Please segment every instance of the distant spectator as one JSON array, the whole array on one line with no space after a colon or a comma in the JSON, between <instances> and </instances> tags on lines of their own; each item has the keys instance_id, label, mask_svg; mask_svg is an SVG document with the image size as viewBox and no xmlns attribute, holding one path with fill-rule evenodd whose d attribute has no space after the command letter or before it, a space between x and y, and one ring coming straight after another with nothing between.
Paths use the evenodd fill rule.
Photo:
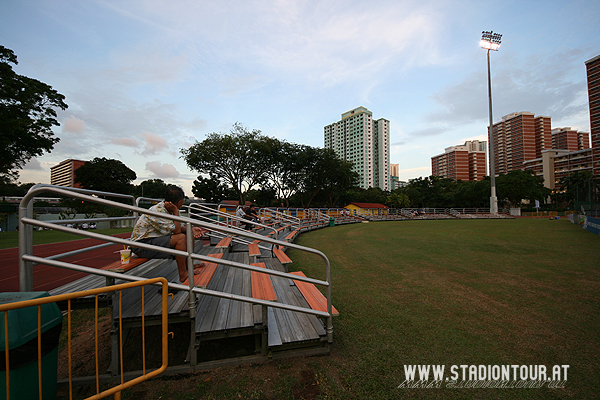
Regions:
<instances>
[{"instance_id":1,"label":"distant spectator","mask_svg":"<svg viewBox=\"0 0 600 400\"><path fill-rule=\"evenodd\" d=\"M256 209L254 204L253 204L245 211L245 215L244 218L253 222L260 223L261 221L258 215L258 213ZM252 228L253 224L247 223L246 225L246 229L249 230Z\"/></svg>"},{"instance_id":2,"label":"distant spectator","mask_svg":"<svg viewBox=\"0 0 600 400\"><path fill-rule=\"evenodd\" d=\"M240 219L244 219L246 215L246 213L244 209L244 206L238 206L238 207L236 211L236 217L238 217ZM240 227L242 223L241 220L238 220L237 222L237 226Z\"/></svg>"}]
</instances>

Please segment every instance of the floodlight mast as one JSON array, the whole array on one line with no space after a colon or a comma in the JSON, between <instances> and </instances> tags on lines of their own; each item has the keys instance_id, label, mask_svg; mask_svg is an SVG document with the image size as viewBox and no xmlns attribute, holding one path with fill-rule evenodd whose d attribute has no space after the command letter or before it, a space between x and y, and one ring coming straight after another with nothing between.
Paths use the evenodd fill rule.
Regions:
<instances>
[{"instance_id":1,"label":"floodlight mast","mask_svg":"<svg viewBox=\"0 0 600 400\"><path fill-rule=\"evenodd\" d=\"M498 214L498 203L496 195L495 170L495 154L493 134L492 98L491 79L490 56L490 50L497 51L500 46L502 34L495 33L492 31L482 31L482 38L480 42L481 47L487 50L488 83L489 111L489 140L490 152L489 150L490 164L491 194L490 201L490 214Z\"/></svg>"}]
</instances>

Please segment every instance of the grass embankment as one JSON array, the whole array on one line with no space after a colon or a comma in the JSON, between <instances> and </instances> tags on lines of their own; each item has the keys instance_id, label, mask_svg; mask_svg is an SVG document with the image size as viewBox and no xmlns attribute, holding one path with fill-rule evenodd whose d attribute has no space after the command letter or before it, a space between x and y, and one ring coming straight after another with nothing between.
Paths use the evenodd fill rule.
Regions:
<instances>
[{"instance_id":1,"label":"grass embankment","mask_svg":"<svg viewBox=\"0 0 600 400\"><path fill-rule=\"evenodd\" d=\"M414 398L459 399L518 399L597 398L600 387L600 238L568 222L542 219L429 221L385 222L339 226L301 235L296 243L323 251L331 261L334 303L341 315L334 319L334 341L331 356L283 360L262 365L221 368L175 381L168 377L143 384L124 392L125 398L200 399L290 399L297 398L367 399ZM451 365L545 365L550 371L554 365L570 365L565 389L452 389L447 387L428 389L401 389L397 387L405 380L404 365L445 364L447 378ZM291 250L291 270L302 270L310 277L325 278L323 262L315 256Z\"/></svg>"},{"instance_id":2,"label":"grass embankment","mask_svg":"<svg viewBox=\"0 0 600 400\"><path fill-rule=\"evenodd\" d=\"M55 243L76 240L85 239L85 237L68 233L50 230L45 230L41 231L33 231L33 245ZM18 247L18 232L0 232L0 249ZM112 235L131 231L131 228L119 228L115 229L105 229L91 230L91 232L108 235Z\"/></svg>"}]
</instances>

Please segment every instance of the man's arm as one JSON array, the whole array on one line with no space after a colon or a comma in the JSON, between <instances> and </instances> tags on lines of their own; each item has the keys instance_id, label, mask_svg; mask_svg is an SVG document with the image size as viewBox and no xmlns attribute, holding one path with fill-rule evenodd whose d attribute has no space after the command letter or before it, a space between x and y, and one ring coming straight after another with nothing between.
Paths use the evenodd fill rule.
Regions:
<instances>
[{"instance_id":1,"label":"man's arm","mask_svg":"<svg viewBox=\"0 0 600 400\"><path fill-rule=\"evenodd\" d=\"M174 204L170 202L165 201L164 204L165 207L170 214L175 216L179 216L179 211L178 207ZM172 234L186 233L185 232L185 228L182 229L181 223L177 220L173 221L174 225L174 230L173 228Z\"/></svg>"}]
</instances>

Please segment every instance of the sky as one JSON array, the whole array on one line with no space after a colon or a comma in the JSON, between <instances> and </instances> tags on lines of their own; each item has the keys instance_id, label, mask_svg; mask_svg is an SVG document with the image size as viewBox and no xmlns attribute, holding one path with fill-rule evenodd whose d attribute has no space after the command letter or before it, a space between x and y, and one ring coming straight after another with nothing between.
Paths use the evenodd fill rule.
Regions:
<instances>
[{"instance_id":1,"label":"sky","mask_svg":"<svg viewBox=\"0 0 600 400\"><path fill-rule=\"evenodd\" d=\"M59 127L53 129L60 142L47 154L30 161L20 175L20 182L50 183L50 167L66 159L90 160L97 157L118 159L138 174L135 183L157 178L183 187L189 196L198 173L188 168L180 152L211 133L227 133L236 122L267 135L294 143L323 147L323 127L340 120L342 113L364 105L375 117L390 120L390 162L399 164L401 181L431 175L431 157L467 140L487 140L488 106L486 50L479 47L482 30L502 33L502 46L491 55L494 124L512 112L526 111L552 117L552 127L568 127L590 132L585 61L600 55L600 0L567 1L375 0L370 1L288 0L167 0L1 0L0 5L0 44L14 51L19 63L13 70L46 83L67 97L68 110L58 112Z\"/></svg>"}]
</instances>

